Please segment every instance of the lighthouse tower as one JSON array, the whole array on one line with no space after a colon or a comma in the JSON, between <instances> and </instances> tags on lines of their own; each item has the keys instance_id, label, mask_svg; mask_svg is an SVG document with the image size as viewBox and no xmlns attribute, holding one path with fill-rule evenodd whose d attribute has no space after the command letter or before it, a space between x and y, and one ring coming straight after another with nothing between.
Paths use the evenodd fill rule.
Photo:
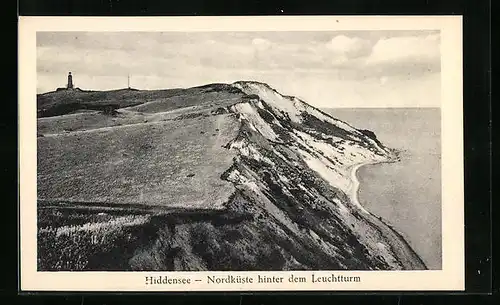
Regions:
<instances>
[{"instance_id":1,"label":"lighthouse tower","mask_svg":"<svg viewBox=\"0 0 500 305\"><path fill-rule=\"evenodd\" d=\"M73 89L73 86L72 75L70 71L68 75L67 89Z\"/></svg>"}]
</instances>

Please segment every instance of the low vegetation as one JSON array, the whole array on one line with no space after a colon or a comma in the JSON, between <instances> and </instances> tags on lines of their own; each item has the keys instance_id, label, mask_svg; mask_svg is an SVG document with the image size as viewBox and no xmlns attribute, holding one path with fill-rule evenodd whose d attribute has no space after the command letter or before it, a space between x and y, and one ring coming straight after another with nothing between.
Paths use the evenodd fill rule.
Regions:
<instances>
[{"instance_id":1,"label":"low vegetation","mask_svg":"<svg viewBox=\"0 0 500 305\"><path fill-rule=\"evenodd\" d=\"M39 211L38 248L38 270L47 271L99 270L128 270L128 258L132 256L135 250L154 233L147 230L151 218L147 215L119 215L79 213L62 213L58 211L52 211L52 215Z\"/></svg>"}]
</instances>

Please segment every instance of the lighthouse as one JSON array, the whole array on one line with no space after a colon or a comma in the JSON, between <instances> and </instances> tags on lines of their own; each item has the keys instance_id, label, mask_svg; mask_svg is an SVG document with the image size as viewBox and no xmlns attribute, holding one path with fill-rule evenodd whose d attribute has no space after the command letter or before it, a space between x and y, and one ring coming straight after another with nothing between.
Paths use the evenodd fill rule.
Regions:
<instances>
[{"instance_id":1,"label":"lighthouse","mask_svg":"<svg viewBox=\"0 0 500 305\"><path fill-rule=\"evenodd\" d=\"M67 89L73 89L73 86L72 75L70 71L68 75Z\"/></svg>"}]
</instances>

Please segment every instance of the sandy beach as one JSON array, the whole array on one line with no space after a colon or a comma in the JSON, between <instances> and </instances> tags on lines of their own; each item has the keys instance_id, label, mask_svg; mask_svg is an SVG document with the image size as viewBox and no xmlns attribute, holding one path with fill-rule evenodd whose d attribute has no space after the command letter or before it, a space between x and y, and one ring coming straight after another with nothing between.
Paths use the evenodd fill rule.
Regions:
<instances>
[{"instance_id":1,"label":"sandy beach","mask_svg":"<svg viewBox=\"0 0 500 305\"><path fill-rule=\"evenodd\" d=\"M360 186L359 180L357 176L358 169L362 167L362 166L370 164L375 164L370 162L364 162L366 163L362 163L352 166L350 169L350 178L352 182L350 192L350 197L353 204L366 214L370 214L360 203L358 198L359 184Z\"/></svg>"}]
</instances>

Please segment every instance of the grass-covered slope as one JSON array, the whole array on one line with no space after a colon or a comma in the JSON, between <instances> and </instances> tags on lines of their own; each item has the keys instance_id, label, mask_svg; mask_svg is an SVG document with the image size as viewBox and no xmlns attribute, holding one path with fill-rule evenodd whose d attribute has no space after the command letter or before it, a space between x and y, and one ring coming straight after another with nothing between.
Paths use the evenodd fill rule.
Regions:
<instances>
[{"instance_id":1,"label":"grass-covered slope","mask_svg":"<svg viewBox=\"0 0 500 305\"><path fill-rule=\"evenodd\" d=\"M171 110L178 108L209 103L213 100L220 100L229 98L241 92L227 84L210 84L204 86L182 89L150 90L124 89L105 91L95 91L75 89L71 90L64 90L49 92L37 95L37 109L38 117L49 117L62 115L77 112L83 110L90 110L109 111L116 109L144 105L134 109L140 112L155 112Z\"/></svg>"},{"instance_id":2,"label":"grass-covered slope","mask_svg":"<svg viewBox=\"0 0 500 305\"><path fill-rule=\"evenodd\" d=\"M223 114L217 116L203 117L181 120L165 121L117 126L43 137L38 139L38 196L41 200L99 203L139 204L169 206L217 208L226 200L233 190L231 184L219 178L223 171L230 166L235 153L221 147L236 136L239 123L228 114Z\"/></svg>"},{"instance_id":3,"label":"grass-covered slope","mask_svg":"<svg viewBox=\"0 0 500 305\"><path fill-rule=\"evenodd\" d=\"M66 114L85 109L97 110L114 109L136 105L143 103L149 100L153 100L170 97L179 93L180 89L162 90L149 91L145 90L124 89L105 91L88 91L77 89L65 90L43 93L37 95L37 111L38 117L46 117Z\"/></svg>"},{"instance_id":4,"label":"grass-covered slope","mask_svg":"<svg viewBox=\"0 0 500 305\"><path fill-rule=\"evenodd\" d=\"M232 85L215 84L178 91L173 97L115 110L116 113L84 113L39 119L38 158L39 234L39 268L43 270L256 270L421 269L425 267L418 257L395 231L360 206L355 197L356 186L352 169L360 164L392 160L394 153L377 140L373 133L359 130L330 116L294 97L283 96L265 84L254 82L239 82Z\"/></svg>"}]
</instances>

